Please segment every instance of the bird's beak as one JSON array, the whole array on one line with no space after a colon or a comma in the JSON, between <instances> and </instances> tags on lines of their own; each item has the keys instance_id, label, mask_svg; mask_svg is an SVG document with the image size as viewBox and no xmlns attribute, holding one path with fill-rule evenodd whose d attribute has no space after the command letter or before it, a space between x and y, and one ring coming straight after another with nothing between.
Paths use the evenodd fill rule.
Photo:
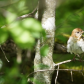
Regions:
<instances>
[{"instance_id":1,"label":"bird's beak","mask_svg":"<svg viewBox=\"0 0 84 84\"><path fill-rule=\"evenodd\" d=\"M84 31L81 32L84 33Z\"/></svg>"}]
</instances>

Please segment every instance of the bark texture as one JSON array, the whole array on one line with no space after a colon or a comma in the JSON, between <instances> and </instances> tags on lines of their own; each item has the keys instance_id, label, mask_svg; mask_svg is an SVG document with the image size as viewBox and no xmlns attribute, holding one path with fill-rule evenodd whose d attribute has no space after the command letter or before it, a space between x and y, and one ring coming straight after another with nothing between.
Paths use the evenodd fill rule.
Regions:
<instances>
[{"instance_id":1,"label":"bark texture","mask_svg":"<svg viewBox=\"0 0 84 84\"><path fill-rule=\"evenodd\" d=\"M38 18L42 23L42 27L44 28L47 35L47 37L46 41L42 39L42 36L40 40L39 38L36 48L36 54L34 60L34 71L48 69L54 69L54 64L52 56L53 56L53 49L54 43L55 29L56 28L55 25L55 12L56 4L56 0L39 0L38 13ZM51 84L51 82L53 71L45 71L43 72L37 72L34 76L34 84ZM40 48L45 45L48 45L49 47L49 51L47 55L45 56L41 56L40 53Z\"/></svg>"}]
</instances>

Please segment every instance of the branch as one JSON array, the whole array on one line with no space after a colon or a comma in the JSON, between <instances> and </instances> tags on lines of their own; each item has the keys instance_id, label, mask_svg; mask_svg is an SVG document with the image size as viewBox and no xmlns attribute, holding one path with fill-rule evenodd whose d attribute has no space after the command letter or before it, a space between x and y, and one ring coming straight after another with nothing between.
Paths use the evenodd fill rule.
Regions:
<instances>
[{"instance_id":1,"label":"branch","mask_svg":"<svg viewBox=\"0 0 84 84\"><path fill-rule=\"evenodd\" d=\"M64 71L78 71L79 72L84 71L84 70L80 70L70 69L61 69L57 68L59 69L50 69L38 70L31 73L26 77L28 77L33 74L38 72L51 71L57 70ZM67 63L73 61L73 60L68 60L55 64L54 65L54 66L58 66L62 64ZM74 59L77 61L80 61L78 59ZM81 61L84 62L84 60Z\"/></svg>"},{"instance_id":2,"label":"branch","mask_svg":"<svg viewBox=\"0 0 84 84\"><path fill-rule=\"evenodd\" d=\"M13 21L12 22L23 19L31 17L34 18L34 15L37 10L37 6L31 13L23 15L18 17ZM8 24L4 25L0 28L5 28L7 25ZM6 12L7 12L7 11L6 10Z\"/></svg>"},{"instance_id":3,"label":"branch","mask_svg":"<svg viewBox=\"0 0 84 84\"><path fill-rule=\"evenodd\" d=\"M59 64L58 67L57 74L55 80L55 84L57 84L57 80L59 71Z\"/></svg>"},{"instance_id":4,"label":"branch","mask_svg":"<svg viewBox=\"0 0 84 84\"><path fill-rule=\"evenodd\" d=\"M37 10L37 6L31 13L20 16L17 18L15 19L18 20L19 20L30 17L34 18L34 15Z\"/></svg>"},{"instance_id":5,"label":"branch","mask_svg":"<svg viewBox=\"0 0 84 84\"><path fill-rule=\"evenodd\" d=\"M10 62L6 56L6 55L1 46L0 44L0 49L1 49L4 55L6 60L8 61L6 62Z\"/></svg>"},{"instance_id":6,"label":"branch","mask_svg":"<svg viewBox=\"0 0 84 84\"><path fill-rule=\"evenodd\" d=\"M71 80L73 83L73 78L72 71L70 72L71 74Z\"/></svg>"},{"instance_id":7,"label":"branch","mask_svg":"<svg viewBox=\"0 0 84 84\"><path fill-rule=\"evenodd\" d=\"M71 60L67 60L56 64L53 65L56 66L66 63L73 61Z\"/></svg>"},{"instance_id":8,"label":"branch","mask_svg":"<svg viewBox=\"0 0 84 84\"><path fill-rule=\"evenodd\" d=\"M70 69L46 69L42 70L38 70L31 73L26 77L30 77L31 75L36 73L39 72L52 71L56 70L63 71L78 71L79 72L84 71L84 70L80 70Z\"/></svg>"},{"instance_id":9,"label":"branch","mask_svg":"<svg viewBox=\"0 0 84 84\"><path fill-rule=\"evenodd\" d=\"M53 65L56 66L67 63L72 61L74 60L65 60L67 61L60 62L56 64ZM75 61L80 61L79 59L75 59ZM84 62L84 60L80 60L82 61L80 62Z\"/></svg>"}]
</instances>

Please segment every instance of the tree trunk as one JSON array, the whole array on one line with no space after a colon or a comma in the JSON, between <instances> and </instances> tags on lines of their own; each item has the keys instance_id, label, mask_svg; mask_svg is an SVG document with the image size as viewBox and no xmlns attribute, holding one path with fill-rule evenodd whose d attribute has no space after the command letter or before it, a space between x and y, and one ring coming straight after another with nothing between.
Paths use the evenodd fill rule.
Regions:
<instances>
[{"instance_id":1,"label":"tree trunk","mask_svg":"<svg viewBox=\"0 0 84 84\"><path fill-rule=\"evenodd\" d=\"M56 4L56 0L39 0L38 11L38 18L41 22L42 23L42 27L44 28L47 35L45 36L47 37L46 41L42 39L42 36L40 40L39 38L36 48L36 54L34 60L34 71L41 70L49 69L48 71L36 72L34 76L34 84L51 84L51 82L53 71L50 69L54 69L54 64L52 56L53 56L53 49L54 43L55 29L55 12ZM40 52L40 48L43 46L44 46L47 45L49 46L49 51L47 55L45 56L41 56Z\"/></svg>"}]
</instances>

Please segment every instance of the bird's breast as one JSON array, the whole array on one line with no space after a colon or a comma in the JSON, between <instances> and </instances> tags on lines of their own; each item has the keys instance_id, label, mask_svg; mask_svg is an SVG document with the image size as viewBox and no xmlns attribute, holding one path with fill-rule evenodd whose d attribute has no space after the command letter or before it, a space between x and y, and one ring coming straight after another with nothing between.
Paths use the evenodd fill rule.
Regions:
<instances>
[{"instance_id":1,"label":"bird's breast","mask_svg":"<svg viewBox=\"0 0 84 84\"><path fill-rule=\"evenodd\" d=\"M82 40L76 41L78 40L75 40L71 37L70 37L67 43L67 52L74 53L75 54L79 54L83 53L84 48L82 51L82 43L84 46L83 42L84 43Z\"/></svg>"}]
</instances>

